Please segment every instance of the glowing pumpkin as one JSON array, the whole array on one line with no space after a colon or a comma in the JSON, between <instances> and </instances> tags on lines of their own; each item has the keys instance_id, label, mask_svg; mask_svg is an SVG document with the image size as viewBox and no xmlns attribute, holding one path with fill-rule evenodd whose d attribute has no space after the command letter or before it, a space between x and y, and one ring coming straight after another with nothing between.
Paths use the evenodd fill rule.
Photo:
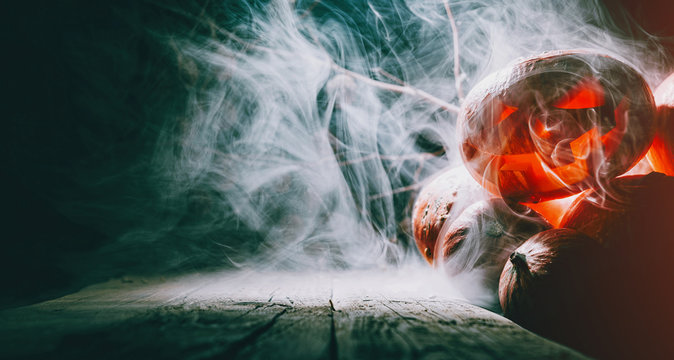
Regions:
<instances>
[{"instance_id":1,"label":"glowing pumpkin","mask_svg":"<svg viewBox=\"0 0 674 360\"><path fill-rule=\"evenodd\" d=\"M655 105L650 89L642 77L631 67L611 57L587 52L549 52L517 62L512 66L489 76L472 89L459 116L459 132L462 156L471 174L490 192L512 200L533 203L567 196L597 185L625 172L643 157L651 144L655 130Z\"/></svg>"},{"instance_id":2,"label":"glowing pumpkin","mask_svg":"<svg viewBox=\"0 0 674 360\"><path fill-rule=\"evenodd\" d=\"M658 129L651 148L648 153L648 159L655 171L661 172L674 177L674 74L671 74L656 90L654 94L658 113Z\"/></svg>"}]
</instances>

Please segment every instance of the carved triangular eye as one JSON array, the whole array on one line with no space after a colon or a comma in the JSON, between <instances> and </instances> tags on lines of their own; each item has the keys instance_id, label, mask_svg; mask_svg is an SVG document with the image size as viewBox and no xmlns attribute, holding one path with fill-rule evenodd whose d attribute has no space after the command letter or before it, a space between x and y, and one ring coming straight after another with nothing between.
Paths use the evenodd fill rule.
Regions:
<instances>
[{"instance_id":1,"label":"carved triangular eye","mask_svg":"<svg viewBox=\"0 0 674 360\"><path fill-rule=\"evenodd\" d=\"M501 103L501 107L502 107L498 120L496 124L502 123L501 122L507 118L513 113L518 110L518 108Z\"/></svg>"},{"instance_id":2,"label":"carved triangular eye","mask_svg":"<svg viewBox=\"0 0 674 360\"><path fill-rule=\"evenodd\" d=\"M598 79L594 77L590 77L579 82L575 87L570 90L553 104L554 107L562 109L582 109L598 107L603 105L605 101L604 96L604 90Z\"/></svg>"}]
</instances>

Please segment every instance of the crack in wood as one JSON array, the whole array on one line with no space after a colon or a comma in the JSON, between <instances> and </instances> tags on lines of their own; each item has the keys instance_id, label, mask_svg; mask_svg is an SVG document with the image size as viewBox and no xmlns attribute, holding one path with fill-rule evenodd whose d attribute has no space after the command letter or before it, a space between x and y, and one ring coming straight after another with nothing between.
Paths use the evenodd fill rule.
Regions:
<instances>
[{"instance_id":1,"label":"crack in wood","mask_svg":"<svg viewBox=\"0 0 674 360\"><path fill-rule=\"evenodd\" d=\"M417 304L432 318L439 323L445 325L452 326L456 326L460 321L455 318L447 318L446 314L441 313L437 311L433 308L428 307L422 301L415 300L416 304Z\"/></svg>"},{"instance_id":2,"label":"crack in wood","mask_svg":"<svg viewBox=\"0 0 674 360\"><path fill-rule=\"evenodd\" d=\"M273 306L265 303L251 303L254 307L232 318L232 322L246 316L251 313L261 308L263 308Z\"/></svg>"},{"instance_id":3,"label":"crack in wood","mask_svg":"<svg viewBox=\"0 0 674 360\"><path fill-rule=\"evenodd\" d=\"M231 343L227 350L220 354L217 354L211 358L222 358L229 359L233 358L242 350L247 346L255 342L258 338L271 329L280 317L285 314L288 309L286 306L280 312L276 314L266 323L257 328L253 331L243 338L237 341Z\"/></svg>"},{"instance_id":4,"label":"crack in wood","mask_svg":"<svg viewBox=\"0 0 674 360\"><path fill-rule=\"evenodd\" d=\"M335 315L336 310L335 309L334 304L332 300L334 296L334 285L331 280L329 303L330 309L329 317L331 322L330 327L330 338L328 347L329 355L329 360L338 360L338 348L336 332Z\"/></svg>"},{"instance_id":5,"label":"crack in wood","mask_svg":"<svg viewBox=\"0 0 674 360\"><path fill-rule=\"evenodd\" d=\"M270 292L270 296L268 300L266 301L270 302L272 301L276 293L279 289L278 287L276 288Z\"/></svg>"},{"instance_id":6,"label":"crack in wood","mask_svg":"<svg viewBox=\"0 0 674 360\"><path fill-rule=\"evenodd\" d=\"M334 316L335 310L331 303L330 321L331 321L330 331L329 350L329 360L338 360L338 349L336 333L335 317Z\"/></svg>"},{"instance_id":7,"label":"crack in wood","mask_svg":"<svg viewBox=\"0 0 674 360\"><path fill-rule=\"evenodd\" d=\"M247 310L241 314L238 315L231 320L237 320L243 317L260 309L272 308L276 306L281 307L285 310L293 307L293 306L281 303L270 303L250 302L241 302L233 304L237 305L251 305L255 306L251 309Z\"/></svg>"},{"instance_id":8,"label":"crack in wood","mask_svg":"<svg viewBox=\"0 0 674 360\"><path fill-rule=\"evenodd\" d=\"M403 315L385 303L381 301L380 302L383 306L387 308L397 315L405 321L411 324L415 321L419 321L416 318Z\"/></svg>"}]
</instances>

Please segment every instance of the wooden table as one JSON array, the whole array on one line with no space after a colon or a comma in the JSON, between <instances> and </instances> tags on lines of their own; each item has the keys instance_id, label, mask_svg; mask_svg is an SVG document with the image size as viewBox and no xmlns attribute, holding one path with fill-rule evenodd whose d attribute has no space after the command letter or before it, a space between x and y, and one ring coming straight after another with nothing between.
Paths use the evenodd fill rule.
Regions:
<instances>
[{"instance_id":1,"label":"wooden table","mask_svg":"<svg viewBox=\"0 0 674 360\"><path fill-rule=\"evenodd\" d=\"M404 269L329 273L290 273L224 272L192 275L173 278L122 278L95 285L58 299L0 312L0 358L93 358L266 359L494 359L568 359L585 358L581 354L525 330L503 317L462 300L461 293L447 281L428 271Z\"/></svg>"}]
</instances>

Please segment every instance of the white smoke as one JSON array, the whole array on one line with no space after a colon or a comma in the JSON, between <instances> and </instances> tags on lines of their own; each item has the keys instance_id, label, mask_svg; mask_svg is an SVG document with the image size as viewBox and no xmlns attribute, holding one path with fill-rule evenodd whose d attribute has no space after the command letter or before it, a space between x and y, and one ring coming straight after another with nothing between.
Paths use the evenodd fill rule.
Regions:
<instances>
[{"instance_id":1,"label":"white smoke","mask_svg":"<svg viewBox=\"0 0 674 360\"><path fill-rule=\"evenodd\" d=\"M137 215L141 219L105 248L104 253L143 257L148 248L158 255L157 269L178 266L193 257L205 258L198 264L248 266L295 269L366 268L421 262L411 237L411 205L420 186L442 168L461 165L455 132L456 114L464 94L483 77L520 57L555 49L586 48L609 54L634 65L651 84L662 78L667 61L654 41L636 41L619 33L598 1L473 1L449 2L428 0L354 1L301 1L275 0L190 8L159 6L175 20L147 29L154 41L165 49L182 87L181 105L158 130L151 160L144 164L158 190ZM458 33L452 30L452 17Z\"/></svg>"}]
</instances>

